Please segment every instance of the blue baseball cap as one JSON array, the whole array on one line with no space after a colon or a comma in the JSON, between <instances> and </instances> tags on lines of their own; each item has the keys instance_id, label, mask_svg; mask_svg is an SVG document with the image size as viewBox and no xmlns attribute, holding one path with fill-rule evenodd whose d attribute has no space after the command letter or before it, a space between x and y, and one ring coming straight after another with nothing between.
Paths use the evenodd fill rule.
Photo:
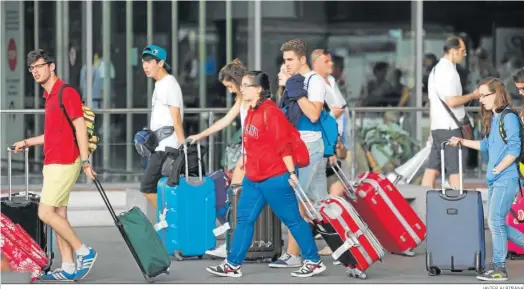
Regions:
<instances>
[{"instance_id":1,"label":"blue baseball cap","mask_svg":"<svg viewBox=\"0 0 524 289\"><path fill-rule=\"evenodd\" d=\"M159 46L155 45L150 45L143 49L142 56L149 55L153 56L159 59L164 61L164 67L167 71L171 69L170 65L166 62L167 58L167 54L166 50Z\"/></svg>"}]
</instances>

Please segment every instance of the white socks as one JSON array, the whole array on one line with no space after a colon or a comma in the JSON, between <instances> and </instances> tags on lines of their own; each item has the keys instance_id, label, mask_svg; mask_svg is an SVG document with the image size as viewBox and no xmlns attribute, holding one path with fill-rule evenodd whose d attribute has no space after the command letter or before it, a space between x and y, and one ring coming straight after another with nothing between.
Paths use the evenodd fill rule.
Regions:
<instances>
[{"instance_id":1,"label":"white socks","mask_svg":"<svg viewBox=\"0 0 524 289\"><path fill-rule=\"evenodd\" d=\"M87 255L89 254L89 250L83 243L80 249L76 250L75 251L78 256L79 255Z\"/></svg>"},{"instance_id":2,"label":"white socks","mask_svg":"<svg viewBox=\"0 0 524 289\"><path fill-rule=\"evenodd\" d=\"M74 263L62 263L62 265L61 267L63 271L69 274L73 274L76 270L76 267Z\"/></svg>"}]
</instances>

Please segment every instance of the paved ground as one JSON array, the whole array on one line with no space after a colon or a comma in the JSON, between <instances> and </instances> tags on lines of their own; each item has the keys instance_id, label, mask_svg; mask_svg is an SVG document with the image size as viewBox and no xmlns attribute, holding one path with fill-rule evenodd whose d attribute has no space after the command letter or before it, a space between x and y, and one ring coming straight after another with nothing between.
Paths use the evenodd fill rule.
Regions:
<instances>
[{"instance_id":1,"label":"paved ground","mask_svg":"<svg viewBox=\"0 0 524 289\"><path fill-rule=\"evenodd\" d=\"M270 269L267 264L247 263L242 268L243 278L224 278L213 276L205 271L205 266L217 264L221 261L208 259L196 260L173 261L170 275L160 275L155 279L155 283L364 283L448 283L452 284L463 283L477 283L474 272L458 273L444 273L437 277L429 277L425 269L423 252L426 245L422 244L418 249L416 257L405 257L394 255L386 255L384 262L375 264L368 272L368 280L360 280L347 277L343 267L333 265L330 257L323 257L328 269L323 274L310 278L294 278L290 276L291 269ZM85 243L96 248L99 254L96 264L89 276L82 283L145 283L138 268L116 228L112 227L77 228L79 235ZM508 268L511 284L524 284L524 259L508 261ZM491 238L485 238L488 242L488 252L491 247ZM56 257L54 265L60 264L60 257ZM323 241L316 241L321 249L324 245Z\"/></svg>"}]
</instances>

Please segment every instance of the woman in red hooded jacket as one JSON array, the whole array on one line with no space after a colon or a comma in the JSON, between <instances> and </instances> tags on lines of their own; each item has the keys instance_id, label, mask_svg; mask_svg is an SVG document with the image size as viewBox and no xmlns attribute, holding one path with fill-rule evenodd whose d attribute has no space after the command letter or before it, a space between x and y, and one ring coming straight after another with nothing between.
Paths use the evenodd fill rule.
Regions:
<instances>
[{"instance_id":1,"label":"woman in red hooded jacket","mask_svg":"<svg viewBox=\"0 0 524 289\"><path fill-rule=\"evenodd\" d=\"M245 151L243 162L246 175L242 184L243 189L237 208L237 214L236 227L231 249L226 259L220 265L207 267L207 271L216 275L231 277L242 277L240 267L252 242L255 221L266 204L270 206L273 211L289 229L297 241L301 249L304 260L303 266L298 270L290 274L295 277L309 277L323 272L326 268L320 258L310 226L306 222L300 215L296 196L290 183L299 183L296 171L296 166L306 166L309 162L309 154L305 145L300 138L298 131L290 124L283 113L274 102L269 99L271 95L268 75L263 72L259 71L252 71L243 77L241 89L244 97L244 101L248 101L250 105L244 126L242 141Z\"/></svg>"}]
</instances>

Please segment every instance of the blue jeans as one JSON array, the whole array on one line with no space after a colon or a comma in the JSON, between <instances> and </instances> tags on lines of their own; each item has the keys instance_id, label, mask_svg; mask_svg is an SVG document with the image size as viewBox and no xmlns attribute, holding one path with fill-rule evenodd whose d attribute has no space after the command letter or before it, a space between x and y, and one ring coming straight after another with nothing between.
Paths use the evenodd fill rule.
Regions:
<instances>
[{"instance_id":1,"label":"blue jeans","mask_svg":"<svg viewBox=\"0 0 524 289\"><path fill-rule=\"evenodd\" d=\"M513 202L519 192L519 185L518 178L511 178L497 181L489 187L487 207L488 209L487 215L488 223L492 236L493 250L493 262L499 266L505 266L505 261L507 253L507 243L508 239L519 246L524 247L524 234L523 234L514 228L506 224L506 218Z\"/></svg>"},{"instance_id":2,"label":"blue jeans","mask_svg":"<svg viewBox=\"0 0 524 289\"><path fill-rule=\"evenodd\" d=\"M298 174L300 184L303 189L312 203L316 203L328 195L327 187L326 166L327 161L324 157L324 147L322 137L318 140L313 142L307 142L305 143L308 149L310 157L310 164L306 167L299 169Z\"/></svg>"},{"instance_id":3,"label":"blue jeans","mask_svg":"<svg viewBox=\"0 0 524 289\"><path fill-rule=\"evenodd\" d=\"M293 189L288 183L289 177L289 172L260 182L250 181L247 177L243 177L242 190L237 207L237 215L236 226L232 243L232 247L227 257L228 262L235 266L241 265L252 242L254 231L254 225L263 208L268 204L278 218L287 226L295 238L302 251L302 256L307 260L318 262L320 258L316 244L310 227L302 217L299 212L297 199Z\"/></svg>"}]
</instances>

